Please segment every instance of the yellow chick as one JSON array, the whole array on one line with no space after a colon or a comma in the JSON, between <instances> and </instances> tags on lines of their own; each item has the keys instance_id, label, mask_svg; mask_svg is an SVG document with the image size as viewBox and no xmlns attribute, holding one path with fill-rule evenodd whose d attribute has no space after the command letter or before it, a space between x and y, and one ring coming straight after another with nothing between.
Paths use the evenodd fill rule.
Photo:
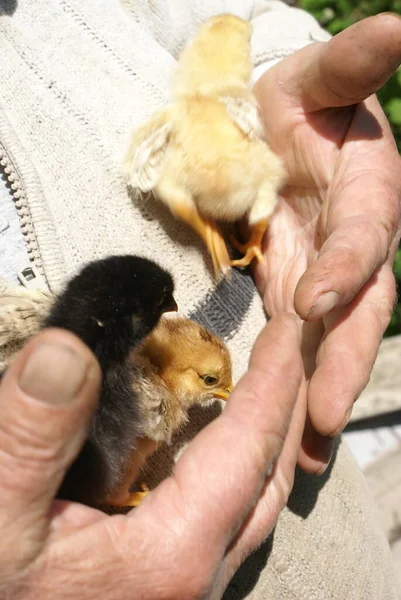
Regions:
<instances>
[{"instance_id":1,"label":"yellow chick","mask_svg":"<svg viewBox=\"0 0 401 600\"><path fill-rule=\"evenodd\" d=\"M133 133L124 168L130 186L141 192L152 192L167 205L175 216L190 225L203 239L211 255L216 274L226 271L230 266L247 266L253 258L263 261L261 249L262 239L277 202L278 192L285 179L285 171L281 160L260 137L262 132L256 101L250 90L252 67L250 47L252 28L250 23L230 14L223 14L204 22L195 38L181 54L173 87L173 103L158 111L142 126ZM250 227L250 238L246 244L233 244L245 254L242 259L231 261L222 235L215 221L234 222L245 217Z\"/></svg>"}]
</instances>

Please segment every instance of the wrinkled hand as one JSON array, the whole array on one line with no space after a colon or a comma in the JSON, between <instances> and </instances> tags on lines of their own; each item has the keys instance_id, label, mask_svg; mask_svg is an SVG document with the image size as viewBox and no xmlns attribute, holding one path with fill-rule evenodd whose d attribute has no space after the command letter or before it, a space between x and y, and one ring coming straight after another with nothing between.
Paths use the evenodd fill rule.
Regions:
<instances>
[{"instance_id":1,"label":"wrinkled hand","mask_svg":"<svg viewBox=\"0 0 401 600\"><path fill-rule=\"evenodd\" d=\"M310 379L308 393L308 418L299 463L306 470L321 472L329 462L332 449L332 438L344 428L355 400L366 385L385 329L389 322L395 296L395 285L391 268L400 235L401 162L387 121L373 93L381 87L401 62L401 19L395 15L381 14L356 24L326 43L314 43L279 62L257 82L254 90L260 104L268 142L284 159L290 177L279 207L272 219L266 242L266 264L256 267L256 279L269 314L295 310L304 321L304 356L307 375Z\"/></svg>"},{"instance_id":2,"label":"wrinkled hand","mask_svg":"<svg viewBox=\"0 0 401 600\"><path fill-rule=\"evenodd\" d=\"M173 474L151 493L139 507L127 515L110 516L78 504L53 500L67 467L77 454L85 436L96 401L100 378L99 367L87 348L71 334L58 330L48 330L33 338L6 373L0 387L0 528L2 551L0 555L0 597L12 600L44 600L68 598L113 600L219 598L232 575L247 555L264 540L273 527L290 494L305 417L305 390L298 394L300 387L304 386L298 321L294 315L281 315L271 321L257 339L250 361L249 370L235 389L225 411L196 437L178 461Z\"/></svg>"}]
</instances>

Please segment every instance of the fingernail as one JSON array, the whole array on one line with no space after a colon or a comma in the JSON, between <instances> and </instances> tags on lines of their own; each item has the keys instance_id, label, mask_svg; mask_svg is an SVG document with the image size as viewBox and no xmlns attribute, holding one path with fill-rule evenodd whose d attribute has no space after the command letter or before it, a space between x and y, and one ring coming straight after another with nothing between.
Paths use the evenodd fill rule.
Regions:
<instances>
[{"instance_id":1,"label":"fingernail","mask_svg":"<svg viewBox=\"0 0 401 600\"><path fill-rule=\"evenodd\" d=\"M68 346L56 344L42 344L37 347L29 358L19 378L19 387L27 394L45 403L59 405L72 403L86 380L88 365L83 358Z\"/></svg>"},{"instance_id":2,"label":"fingernail","mask_svg":"<svg viewBox=\"0 0 401 600\"><path fill-rule=\"evenodd\" d=\"M347 426L351 418L355 404L357 401L359 397L359 394L355 396L352 406L347 410L345 419L346 419L344 427Z\"/></svg>"},{"instance_id":3,"label":"fingernail","mask_svg":"<svg viewBox=\"0 0 401 600\"><path fill-rule=\"evenodd\" d=\"M334 441L330 438L326 438L321 445L319 449L319 457L317 463L316 474L320 476L326 471L331 461L332 456L334 447Z\"/></svg>"},{"instance_id":4,"label":"fingernail","mask_svg":"<svg viewBox=\"0 0 401 600\"><path fill-rule=\"evenodd\" d=\"M378 13L382 16L385 15L396 17L401 20L401 15L395 12L390 11L386 11L382 13Z\"/></svg>"},{"instance_id":5,"label":"fingernail","mask_svg":"<svg viewBox=\"0 0 401 600\"><path fill-rule=\"evenodd\" d=\"M348 423L352 414L353 409L353 405L350 409L348 409L346 413L342 424L335 433L334 436L340 435L343 430L344 430Z\"/></svg>"},{"instance_id":6,"label":"fingernail","mask_svg":"<svg viewBox=\"0 0 401 600\"><path fill-rule=\"evenodd\" d=\"M323 316L335 308L339 302L340 298L339 293L332 291L322 294L316 303L311 309L308 314L308 319L311 317L315 318L319 318Z\"/></svg>"},{"instance_id":7,"label":"fingernail","mask_svg":"<svg viewBox=\"0 0 401 600\"><path fill-rule=\"evenodd\" d=\"M318 465L316 472L316 475L319 476L323 475L326 471L329 465L329 462L325 463L319 463L319 467Z\"/></svg>"},{"instance_id":8,"label":"fingernail","mask_svg":"<svg viewBox=\"0 0 401 600\"><path fill-rule=\"evenodd\" d=\"M332 456L334 447L334 442L330 441L325 448L323 453L324 455L319 462L321 462L316 471L316 474L319 476L324 474L328 467L331 461Z\"/></svg>"}]
</instances>

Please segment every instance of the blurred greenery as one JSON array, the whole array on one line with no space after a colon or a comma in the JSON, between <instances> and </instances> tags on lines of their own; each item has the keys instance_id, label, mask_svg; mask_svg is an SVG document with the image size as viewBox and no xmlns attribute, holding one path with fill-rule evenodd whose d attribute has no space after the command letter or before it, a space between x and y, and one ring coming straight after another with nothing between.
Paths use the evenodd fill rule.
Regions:
<instances>
[{"instance_id":1,"label":"blurred greenery","mask_svg":"<svg viewBox=\"0 0 401 600\"><path fill-rule=\"evenodd\" d=\"M393 12L401 15L401 0L298 0L297 5L311 13L319 22L325 28L334 35L361 19L370 16L383 12ZM401 151L401 68L396 72L378 93L378 97L390 123L396 140L399 151ZM398 302L395 307L390 324L386 331L385 336L401 334L401 243L394 262L394 272L397 280L398 296Z\"/></svg>"}]
</instances>

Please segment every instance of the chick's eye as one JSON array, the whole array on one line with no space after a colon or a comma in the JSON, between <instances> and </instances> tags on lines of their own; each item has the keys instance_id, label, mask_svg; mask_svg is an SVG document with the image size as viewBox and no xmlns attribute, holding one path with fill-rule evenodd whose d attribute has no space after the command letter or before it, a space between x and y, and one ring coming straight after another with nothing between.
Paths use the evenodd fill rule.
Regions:
<instances>
[{"instance_id":1,"label":"chick's eye","mask_svg":"<svg viewBox=\"0 0 401 600\"><path fill-rule=\"evenodd\" d=\"M206 385L209 386L215 385L217 383L218 379L215 377L209 375L205 375L201 377Z\"/></svg>"},{"instance_id":2,"label":"chick's eye","mask_svg":"<svg viewBox=\"0 0 401 600\"><path fill-rule=\"evenodd\" d=\"M164 303L166 298L166 296L164 293L160 298L158 302L157 303L157 307L161 307Z\"/></svg>"}]
</instances>

